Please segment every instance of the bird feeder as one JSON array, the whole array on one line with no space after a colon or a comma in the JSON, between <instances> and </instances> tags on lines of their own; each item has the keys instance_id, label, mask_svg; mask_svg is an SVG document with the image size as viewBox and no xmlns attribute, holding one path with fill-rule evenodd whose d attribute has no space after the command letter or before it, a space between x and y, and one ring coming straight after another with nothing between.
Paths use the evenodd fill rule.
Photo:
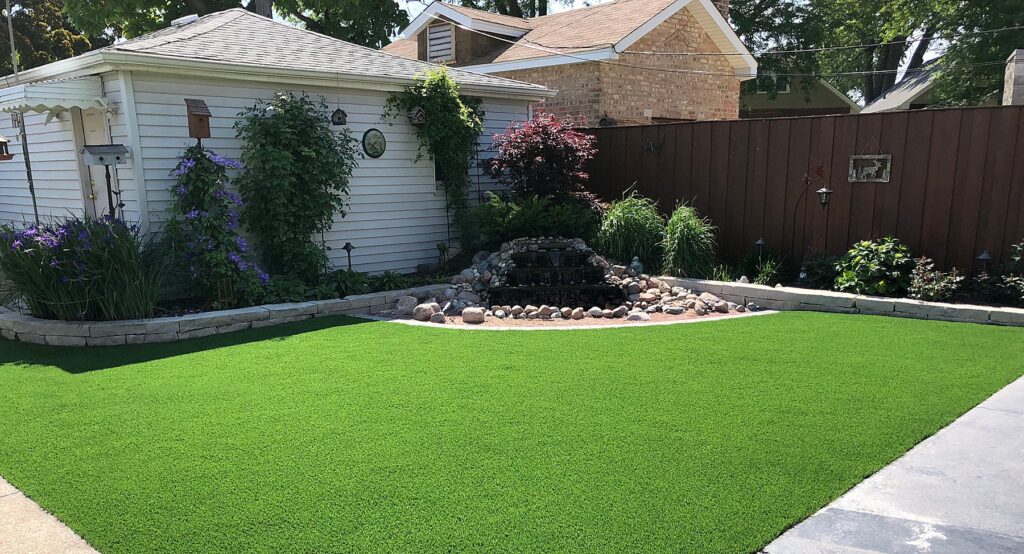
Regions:
<instances>
[{"instance_id":1,"label":"bird feeder","mask_svg":"<svg viewBox=\"0 0 1024 554\"><path fill-rule=\"evenodd\" d=\"M416 125L416 126L425 124L427 120L427 113L425 109L421 106L417 106L408 111L407 117L411 125Z\"/></svg>"},{"instance_id":2,"label":"bird feeder","mask_svg":"<svg viewBox=\"0 0 1024 554\"><path fill-rule=\"evenodd\" d=\"M186 107L188 119L189 136L200 140L204 138L210 138L211 134L210 119L212 115L205 101L198 99L192 99L186 98L184 100Z\"/></svg>"},{"instance_id":3,"label":"bird feeder","mask_svg":"<svg viewBox=\"0 0 1024 554\"><path fill-rule=\"evenodd\" d=\"M337 126L342 126L347 125L347 114L344 110L340 109L336 109L331 115L331 119L332 125Z\"/></svg>"},{"instance_id":4,"label":"bird feeder","mask_svg":"<svg viewBox=\"0 0 1024 554\"><path fill-rule=\"evenodd\" d=\"M14 155L9 152L9 139L3 136L0 136L0 161L5 161L13 159Z\"/></svg>"},{"instance_id":5,"label":"bird feeder","mask_svg":"<svg viewBox=\"0 0 1024 554\"><path fill-rule=\"evenodd\" d=\"M109 144L107 145L87 145L82 148L81 153L86 164L105 167L106 188L110 217L116 217L116 207L121 205L120 203L116 206L113 199L114 195L112 188L110 166L115 165L124 165L130 157L130 150L124 144Z\"/></svg>"}]
</instances>

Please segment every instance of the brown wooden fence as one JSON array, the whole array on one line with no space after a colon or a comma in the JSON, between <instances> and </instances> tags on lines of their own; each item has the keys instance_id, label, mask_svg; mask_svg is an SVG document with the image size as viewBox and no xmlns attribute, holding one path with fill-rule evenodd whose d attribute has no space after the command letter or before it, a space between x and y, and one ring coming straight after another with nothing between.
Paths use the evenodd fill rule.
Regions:
<instances>
[{"instance_id":1,"label":"brown wooden fence","mask_svg":"<svg viewBox=\"0 0 1024 554\"><path fill-rule=\"evenodd\" d=\"M796 263L813 253L842 254L854 241L893 235L907 243L916 255L932 256L940 266L975 270L977 254L988 249L998 263L1009 260L1010 246L1024 238L1024 106L1006 106L818 117L686 123L587 130L596 136L599 153L590 168L592 190L607 200L618 198L633 184L639 193L657 200L666 213L679 202L688 202L718 227L721 256L732 263L753 250L755 241L763 237L769 249ZM852 183L847 179L851 155L892 154L891 177L889 183ZM814 192L822 183L805 184L805 175L814 177L819 166L834 193L827 209L821 207Z\"/></svg>"}]
</instances>

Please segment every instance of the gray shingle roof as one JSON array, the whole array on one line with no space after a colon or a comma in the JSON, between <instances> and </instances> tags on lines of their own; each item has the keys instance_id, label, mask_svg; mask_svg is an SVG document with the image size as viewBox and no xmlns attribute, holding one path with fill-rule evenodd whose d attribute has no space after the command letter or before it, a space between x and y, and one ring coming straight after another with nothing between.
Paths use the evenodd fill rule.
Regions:
<instances>
[{"instance_id":1,"label":"gray shingle roof","mask_svg":"<svg viewBox=\"0 0 1024 554\"><path fill-rule=\"evenodd\" d=\"M409 79L434 65L397 56L346 42L257 15L239 7L204 16L189 24L171 27L106 47L105 51L140 53L172 58L286 69L320 71L358 76ZM451 68L452 77L461 85L510 88L526 91L545 91L542 86Z\"/></svg>"},{"instance_id":2,"label":"gray shingle roof","mask_svg":"<svg viewBox=\"0 0 1024 554\"><path fill-rule=\"evenodd\" d=\"M862 113L871 113L907 109L913 101L923 96L934 86L934 78L941 67L939 62L940 58L936 58L923 65L919 71L915 71L905 77L883 93L884 94L863 108Z\"/></svg>"}]
</instances>

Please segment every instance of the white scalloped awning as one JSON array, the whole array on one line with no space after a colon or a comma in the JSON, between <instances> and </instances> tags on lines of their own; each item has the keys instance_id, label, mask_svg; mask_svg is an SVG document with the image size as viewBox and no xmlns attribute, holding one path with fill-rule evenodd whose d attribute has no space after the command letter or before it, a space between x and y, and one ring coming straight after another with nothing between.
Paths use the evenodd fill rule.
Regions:
<instances>
[{"instance_id":1,"label":"white scalloped awning","mask_svg":"<svg viewBox=\"0 0 1024 554\"><path fill-rule=\"evenodd\" d=\"M40 113L48 113L47 121L72 108L104 110L108 110L108 103L103 95L101 79L97 75L67 79L46 81L17 85L0 90L0 111L23 113L33 111Z\"/></svg>"}]
</instances>

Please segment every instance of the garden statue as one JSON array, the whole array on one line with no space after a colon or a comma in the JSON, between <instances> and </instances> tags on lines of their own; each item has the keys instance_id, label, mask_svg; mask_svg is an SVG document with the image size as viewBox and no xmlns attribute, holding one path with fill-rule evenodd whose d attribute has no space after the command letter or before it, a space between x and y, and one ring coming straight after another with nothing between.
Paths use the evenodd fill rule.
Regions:
<instances>
[{"instance_id":1,"label":"garden statue","mask_svg":"<svg viewBox=\"0 0 1024 554\"><path fill-rule=\"evenodd\" d=\"M632 261L629 266L630 269L638 275L644 273L644 265L640 262L639 257L634 257Z\"/></svg>"}]
</instances>

